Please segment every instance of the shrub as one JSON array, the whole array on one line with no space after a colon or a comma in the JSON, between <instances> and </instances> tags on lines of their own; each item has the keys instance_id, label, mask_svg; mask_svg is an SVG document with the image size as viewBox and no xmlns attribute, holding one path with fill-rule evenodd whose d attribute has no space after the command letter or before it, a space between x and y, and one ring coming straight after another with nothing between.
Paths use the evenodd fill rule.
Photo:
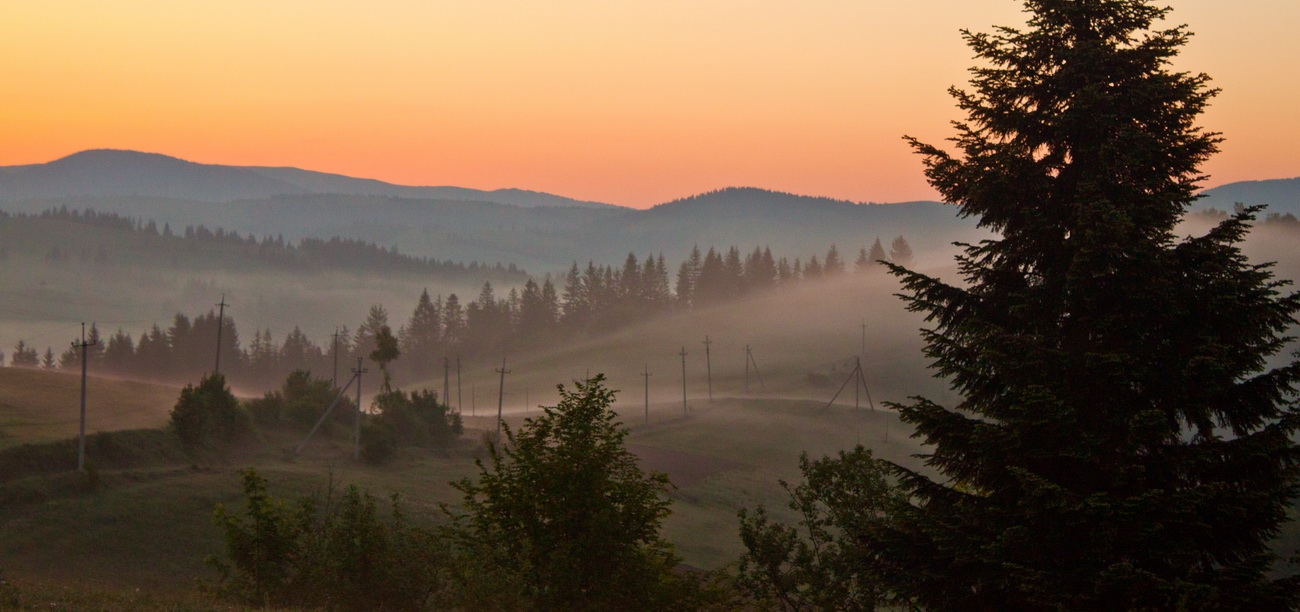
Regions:
<instances>
[{"instance_id":1,"label":"shrub","mask_svg":"<svg viewBox=\"0 0 1300 612\"><path fill-rule=\"evenodd\" d=\"M217 443L232 443L252 433L252 422L247 412L243 410L227 386L223 375L216 373L204 377L197 388L188 384L182 391L177 403L171 413L171 426L185 447L192 448Z\"/></svg>"},{"instance_id":2,"label":"shrub","mask_svg":"<svg viewBox=\"0 0 1300 612\"><path fill-rule=\"evenodd\" d=\"M359 610L415 610L439 604L446 577L446 547L432 533L409 524L395 495L386 517L379 512L375 497L355 486L348 486L339 495L331 484L325 491L301 498L292 503L271 497L266 490L266 480L250 469L243 473L245 508L243 518L218 505L214 512L214 522L223 530L227 547L223 558L210 557L207 561L221 573L220 591L228 597L254 605Z\"/></svg>"}]
</instances>

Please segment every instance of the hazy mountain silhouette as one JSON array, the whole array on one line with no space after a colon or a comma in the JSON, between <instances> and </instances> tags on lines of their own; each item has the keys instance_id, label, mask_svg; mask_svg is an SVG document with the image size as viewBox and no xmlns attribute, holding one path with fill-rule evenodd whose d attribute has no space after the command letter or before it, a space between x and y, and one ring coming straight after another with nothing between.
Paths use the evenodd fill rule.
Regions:
<instances>
[{"instance_id":1,"label":"hazy mountain silhouette","mask_svg":"<svg viewBox=\"0 0 1300 612\"><path fill-rule=\"evenodd\" d=\"M0 201L39 198L129 196L160 197L214 202L266 197L278 194L308 193L306 189L242 168L194 163L164 155L116 150L91 150L74 154L48 163L5 168L0 174Z\"/></svg>"},{"instance_id":2,"label":"hazy mountain silhouette","mask_svg":"<svg viewBox=\"0 0 1300 612\"><path fill-rule=\"evenodd\" d=\"M376 180L281 167L233 166L194 163L166 155L120 150L87 150L44 164L0 167L0 201L86 197L133 196L214 202L269 198L289 195L322 194L372 195L407 198L486 201L525 207L548 206L613 207L608 204L582 201L549 194L516 189L488 191L456 187L422 187L395 185Z\"/></svg>"},{"instance_id":3,"label":"hazy mountain silhouette","mask_svg":"<svg viewBox=\"0 0 1300 612\"><path fill-rule=\"evenodd\" d=\"M748 188L729 188L675 200L644 210L589 203L525 190L482 191L450 187L408 187L292 168L239 167L196 164L165 156L122 151L88 151L43 165L0 167L0 209L32 213L52 208L95 209L168 224L177 232L191 224L287 239L343 237L375 242L414 255L454 260L514 263L537 273L565 268L573 261L619 262L628 252L683 257L692 247L769 246L776 253L792 257L823 256L829 244L836 243L842 256L853 261L859 248L903 234L918 253L921 265L950 261L951 242L977 240L984 236L971 219L959 219L956 207L934 202L867 204ZM1234 201L1273 204L1268 212L1300 212L1300 179L1227 184L1209 191L1195 206L1230 210Z\"/></svg>"},{"instance_id":4,"label":"hazy mountain silhouette","mask_svg":"<svg viewBox=\"0 0 1300 612\"><path fill-rule=\"evenodd\" d=\"M1239 202L1247 205L1264 204L1268 205L1265 213L1294 214L1300 217L1300 177L1295 178L1236 182L1203 191L1204 197L1197 202L1195 208L1200 209L1211 207L1230 212L1234 204Z\"/></svg>"}]
</instances>

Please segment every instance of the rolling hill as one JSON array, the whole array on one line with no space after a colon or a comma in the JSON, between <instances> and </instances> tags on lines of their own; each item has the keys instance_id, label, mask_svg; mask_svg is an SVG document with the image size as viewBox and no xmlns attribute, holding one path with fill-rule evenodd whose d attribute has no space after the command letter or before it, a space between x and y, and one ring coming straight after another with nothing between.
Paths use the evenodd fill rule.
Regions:
<instances>
[{"instance_id":1,"label":"rolling hill","mask_svg":"<svg viewBox=\"0 0 1300 612\"><path fill-rule=\"evenodd\" d=\"M82 151L44 164L0 167L0 201L78 197L104 197L125 196L187 200L202 202L227 202L246 199L262 199L290 195L319 194L343 194L428 199L485 201L524 207L543 206L613 207L608 204L581 201L543 193L514 189L487 191L455 187L420 187L396 185L380 181L284 167L232 166L196 163L161 154L102 149Z\"/></svg>"}]
</instances>

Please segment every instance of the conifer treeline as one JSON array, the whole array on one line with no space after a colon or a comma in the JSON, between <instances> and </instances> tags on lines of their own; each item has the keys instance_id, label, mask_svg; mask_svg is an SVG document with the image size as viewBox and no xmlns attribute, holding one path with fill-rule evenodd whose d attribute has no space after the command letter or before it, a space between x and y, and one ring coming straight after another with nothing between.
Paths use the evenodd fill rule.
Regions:
<instances>
[{"instance_id":1,"label":"conifer treeline","mask_svg":"<svg viewBox=\"0 0 1300 612\"><path fill-rule=\"evenodd\" d=\"M388 248L363 240L334 237L328 239L304 238L296 244L285 240L282 235L258 237L251 233L246 235L220 228L210 229L203 225L187 226L177 233L165 222L160 229L157 223L90 209L79 211L64 206L35 215L11 214L0 210L0 221L50 220L68 222L134 234L139 239L130 249L139 249L149 261L167 261L157 256L159 250L179 262L182 257L193 257L216 246L226 253L260 267L301 271L326 269L430 274L439 279L491 278L499 281L516 282L526 278L526 273L513 264L471 262L467 263L403 254L395 247ZM129 259L128 254L115 251L100 244L93 248L82 248L79 258L82 263L120 263ZM45 259L56 262L69 261L78 254L56 245L44 253Z\"/></svg>"},{"instance_id":2,"label":"conifer treeline","mask_svg":"<svg viewBox=\"0 0 1300 612\"><path fill-rule=\"evenodd\" d=\"M337 361L341 378L346 378L357 358L367 358L375 348L375 337L384 328L395 329L402 357L392 365L394 375L402 379L426 378L441 370L445 357L499 355L501 351L528 348L573 335L606 333L665 313L707 307L751 295L850 274L850 266L833 244L823 257L812 256L805 263L799 259L774 258L769 248L757 248L743 256L738 248L693 250L678 268L673 292L664 256L628 256L622 266L572 265L559 290L551 278L527 279L521 289L511 288L505 297L498 297L491 281L485 282L476 299L464 304L456 294L432 297L423 290L408 321L394 326L384 305L375 305L354 332L345 326L337 331ZM193 318L178 313L166 330L156 324L139 335L138 342L121 328L106 338L93 323L89 330L89 366L99 374L177 382L191 381L215 368L218 316L212 311ZM248 389L272 389L293 370L311 370L316 376L331 377L335 366L335 337L316 344L296 327L277 343L270 329L256 329L246 348L232 317L223 320L221 370L234 385ZM80 368L80 352L70 348L57 358L49 348L43 358L36 348L19 341L10 363L15 366L74 370ZM888 255L880 241L860 250L851 271L865 276L877 270L877 260L909 261L912 249L901 235L891 245Z\"/></svg>"}]
</instances>

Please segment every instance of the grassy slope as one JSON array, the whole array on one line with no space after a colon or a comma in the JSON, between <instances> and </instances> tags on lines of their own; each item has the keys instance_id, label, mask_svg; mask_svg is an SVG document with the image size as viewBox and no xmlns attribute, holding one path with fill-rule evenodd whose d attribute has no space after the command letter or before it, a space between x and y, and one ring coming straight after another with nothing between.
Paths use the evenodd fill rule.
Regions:
<instances>
[{"instance_id":1,"label":"grassy slope","mask_svg":"<svg viewBox=\"0 0 1300 612\"><path fill-rule=\"evenodd\" d=\"M43 442L75 436L79 425L80 377L74 374L17 368L0 368L0 449L31 442ZM178 395L178 389L162 385L94 377L89 377L87 384L87 433L127 429L161 427L165 423Z\"/></svg>"},{"instance_id":2,"label":"grassy slope","mask_svg":"<svg viewBox=\"0 0 1300 612\"><path fill-rule=\"evenodd\" d=\"M296 436L271 434L258 446L195 466L173 465L103 474L104 485L97 490L67 494L49 501L0 508L0 570L27 581L77 580L106 586L183 593L192 589L195 579L213 578L201 559L220 550L220 536L209 520L215 503L239 504L239 469L253 464L269 479L274 494L295 497L334 482L358 483L380 496L400 492L411 515L433 521L439 518L438 504L460 499L448 482L475 473L472 458L478 447L471 433L459 449L442 453L404 452L393 465L380 468L358 465L347 459L349 447L343 431L336 436L313 442L303 457L291 459L287 451L297 440ZM763 502L779 511L784 497L776 479L797 477L796 458L802 448L820 454L852 445L858 437L871 442L883 435L883 414L858 413L835 407L829 411L802 402L729 400L696 409L689 417L666 418L634 429L628 443L638 446L670 449L723 460L726 469L673 491L674 513L665 524L665 535L676 544L687 563L713 569L734 560L739 551L735 509ZM900 457L911 451L891 444L883 454Z\"/></svg>"}]
</instances>

